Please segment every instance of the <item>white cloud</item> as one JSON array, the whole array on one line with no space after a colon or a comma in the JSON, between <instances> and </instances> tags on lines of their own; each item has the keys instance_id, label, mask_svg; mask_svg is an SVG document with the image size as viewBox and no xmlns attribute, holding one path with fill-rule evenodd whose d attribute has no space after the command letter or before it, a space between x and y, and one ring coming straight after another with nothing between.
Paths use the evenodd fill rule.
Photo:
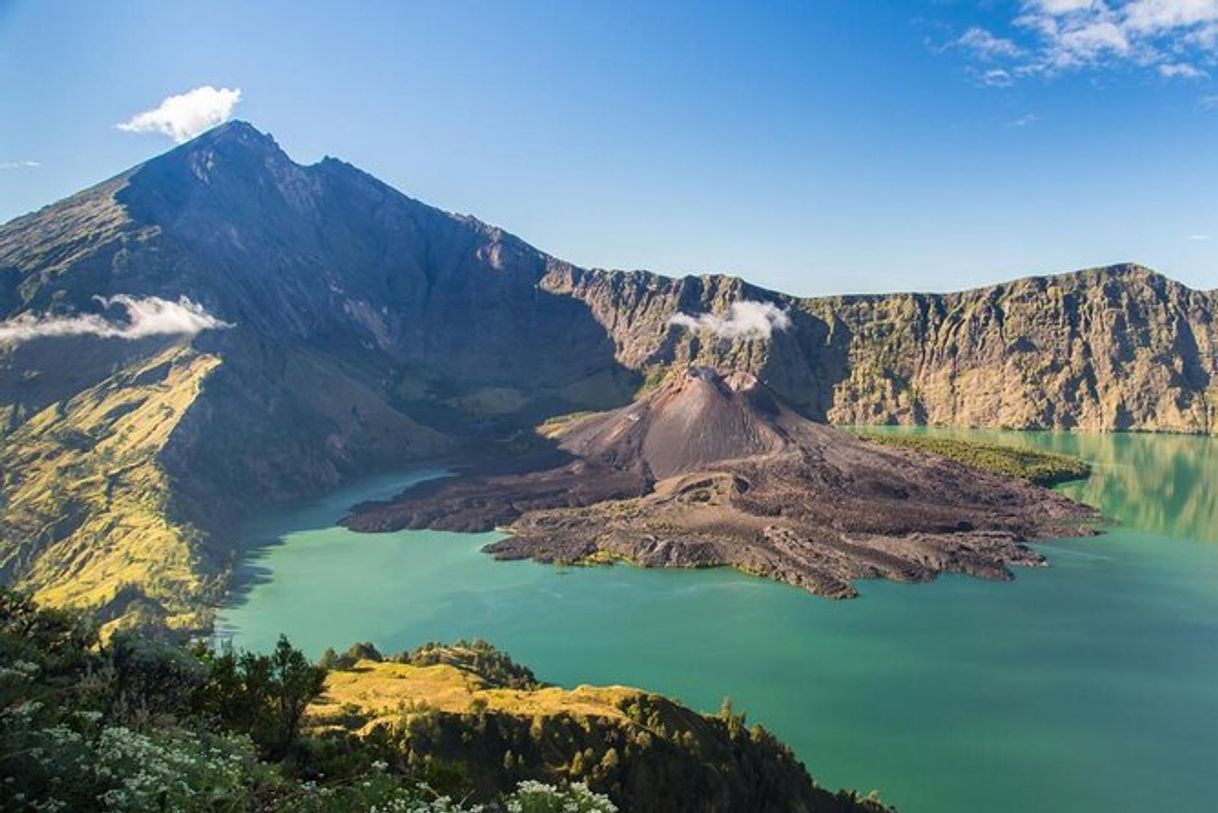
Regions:
<instances>
[{"instance_id":1,"label":"white cloud","mask_svg":"<svg viewBox=\"0 0 1218 813\"><path fill-rule=\"evenodd\" d=\"M1200 79L1208 75L1205 71L1201 70L1190 64L1186 63L1163 63L1158 66L1158 72L1162 77L1167 78Z\"/></svg>"},{"instance_id":2,"label":"white cloud","mask_svg":"<svg viewBox=\"0 0 1218 813\"><path fill-rule=\"evenodd\" d=\"M1110 52L1120 55L1128 54L1131 49L1131 44L1122 28L1112 21L1100 19L1065 28L1059 32L1056 44L1057 54L1069 64L1079 64L1092 61Z\"/></svg>"},{"instance_id":3,"label":"white cloud","mask_svg":"<svg viewBox=\"0 0 1218 813\"><path fill-rule=\"evenodd\" d=\"M241 98L241 89L218 88L203 86L178 95L168 97L156 108L137 114L127 121L116 125L120 130L139 133L158 132L173 138L175 142L181 143L229 119L234 108Z\"/></svg>"},{"instance_id":4,"label":"white cloud","mask_svg":"<svg viewBox=\"0 0 1218 813\"><path fill-rule=\"evenodd\" d=\"M0 170L7 170L29 168L37 168L42 166L40 162L27 160L15 161L0 162Z\"/></svg>"},{"instance_id":5,"label":"white cloud","mask_svg":"<svg viewBox=\"0 0 1218 813\"><path fill-rule=\"evenodd\" d=\"M1011 40L997 37L987 30L979 27L972 27L956 40L957 45L985 59L992 59L998 57L1014 57L1022 54L1022 50Z\"/></svg>"},{"instance_id":6,"label":"white cloud","mask_svg":"<svg viewBox=\"0 0 1218 813\"><path fill-rule=\"evenodd\" d=\"M787 311L769 302L744 300L732 302L726 316L706 313L694 316L680 312L670 318L669 323L691 330L706 331L725 339L748 338L770 338L774 330L787 330L792 323Z\"/></svg>"},{"instance_id":7,"label":"white cloud","mask_svg":"<svg viewBox=\"0 0 1218 813\"><path fill-rule=\"evenodd\" d=\"M1063 16L1082 11L1089 10L1103 4L1097 0L1030 0L1024 4L1029 11L1035 11L1051 17Z\"/></svg>"},{"instance_id":8,"label":"white cloud","mask_svg":"<svg viewBox=\"0 0 1218 813\"><path fill-rule=\"evenodd\" d=\"M991 69L982 74L981 80L983 84L992 87L1008 87L1013 84L1014 78L1009 71L1002 69Z\"/></svg>"},{"instance_id":9,"label":"white cloud","mask_svg":"<svg viewBox=\"0 0 1218 813\"><path fill-rule=\"evenodd\" d=\"M1199 26L1186 36L1186 43L1211 54L1218 52L1218 21Z\"/></svg>"},{"instance_id":10,"label":"white cloud","mask_svg":"<svg viewBox=\"0 0 1218 813\"><path fill-rule=\"evenodd\" d=\"M1210 94L1212 95L1203 96L1198 102L1198 108L1202 110L1218 110L1218 94Z\"/></svg>"},{"instance_id":11,"label":"white cloud","mask_svg":"<svg viewBox=\"0 0 1218 813\"><path fill-rule=\"evenodd\" d=\"M1003 71L1009 79L1084 70L1098 71L1121 66L1154 70L1163 78L1197 79L1209 76L1202 66L1218 64L1218 0L1022 0L1006 31L993 32L973 26L955 41L979 63L990 63L990 71ZM1006 84L1005 80L986 84Z\"/></svg>"},{"instance_id":12,"label":"white cloud","mask_svg":"<svg viewBox=\"0 0 1218 813\"><path fill-rule=\"evenodd\" d=\"M207 312L202 306L183 296L176 302L153 296L139 298L121 294L108 298L94 297L104 307L116 306L126 311L124 320L116 320L104 314L81 314L70 316L56 316L23 314L12 319L0 322L0 343L18 343L39 337L88 335L106 338L136 339L157 335L174 335L193 336L205 330L229 328L231 324L221 321Z\"/></svg>"},{"instance_id":13,"label":"white cloud","mask_svg":"<svg viewBox=\"0 0 1218 813\"><path fill-rule=\"evenodd\" d=\"M1032 113L1028 113L1008 122L1008 126L1012 127L1021 128L1029 126L1039 121L1039 116Z\"/></svg>"},{"instance_id":14,"label":"white cloud","mask_svg":"<svg viewBox=\"0 0 1218 813\"><path fill-rule=\"evenodd\" d=\"M1207 241L1211 240L1211 236L1207 234L1190 234L1187 239L1191 241Z\"/></svg>"},{"instance_id":15,"label":"white cloud","mask_svg":"<svg viewBox=\"0 0 1218 813\"><path fill-rule=\"evenodd\" d=\"M1125 25L1132 30L1152 33L1196 26L1205 23L1218 21L1218 0L1133 0L1125 4L1124 9Z\"/></svg>"}]
</instances>

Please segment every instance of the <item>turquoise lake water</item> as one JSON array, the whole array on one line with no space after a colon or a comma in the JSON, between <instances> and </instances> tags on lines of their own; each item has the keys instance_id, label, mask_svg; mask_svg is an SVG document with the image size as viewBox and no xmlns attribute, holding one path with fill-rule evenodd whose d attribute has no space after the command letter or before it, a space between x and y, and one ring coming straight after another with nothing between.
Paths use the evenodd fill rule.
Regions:
<instances>
[{"instance_id":1,"label":"turquoise lake water","mask_svg":"<svg viewBox=\"0 0 1218 813\"><path fill-rule=\"evenodd\" d=\"M262 518L249 531L250 542L267 543L245 565L251 585L220 614L219 632L245 647L267 649L282 631L312 654L365 639L391 652L429 641L482 636L556 684L621 683L669 694L698 709L716 710L724 696L789 742L822 785L876 789L904 813L939 811L1211 811L1218 803L1218 441L1167 436L940 431L1077 454L1095 464L1091 479L1061 489L1100 508L1113 524L1097 539L1052 541L1041 546L1052 567L1017 571L1015 582L995 583L951 575L927 586L864 582L860 600L835 602L731 571L661 571L629 567L559 568L526 562L498 563L477 550L494 536L419 531L360 536L333 525L358 500L390 496L427 472L376 478L306 506Z\"/></svg>"}]
</instances>

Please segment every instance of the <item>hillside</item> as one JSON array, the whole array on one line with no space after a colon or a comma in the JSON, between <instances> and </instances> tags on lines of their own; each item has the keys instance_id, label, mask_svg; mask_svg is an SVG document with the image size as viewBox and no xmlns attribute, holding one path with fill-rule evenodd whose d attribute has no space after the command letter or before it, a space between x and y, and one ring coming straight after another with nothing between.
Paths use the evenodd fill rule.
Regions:
<instances>
[{"instance_id":1,"label":"hillside","mask_svg":"<svg viewBox=\"0 0 1218 813\"><path fill-rule=\"evenodd\" d=\"M883 813L885 806L847 791L820 790L788 748L759 726L750 727L728 706L717 716L702 715L667 699L632 688L582 686L570 691L539 683L528 670L484 642L430 645L385 660L367 643L324 665L312 664L284 638L270 654L181 645L121 632L103 644L87 616L37 607L25 597L0 587L0 662L6 664L0 690L0 758L0 810L170 810L182 813L409 810L421 813L588 811L789 811L793 813ZM562 806L593 799L596 806Z\"/></svg>"},{"instance_id":2,"label":"hillside","mask_svg":"<svg viewBox=\"0 0 1218 813\"><path fill-rule=\"evenodd\" d=\"M0 227L0 407L3 478L0 548L3 579L35 590L40 599L101 608L115 620L148 612L195 626L193 611L214 600L230 566L236 527L254 506L320 494L361 473L451 451L503 423L527 423L548 412L611 405L633 384L613 364L611 344L577 301L545 294L535 284L552 260L492 227L419 204L343 163L329 159L309 168L293 164L269 137L240 122L224 126L77 196ZM144 380L141 370L157 367L168 352L199 357L192 382ZM222 327L163 325L147 312L184 299Z\"/></svg>"},{"instance_id":3,"label":"hillside","mask_svg":"<svg viewBox=\"0 0 1218 813\"><path fill-rule=\"evenodd\" d=\"M928 422L991 426L1214 432L1215 299L1132 265L1029 280L959 294L797 299L717 276L683 278L575 268L476 218L434 210L335 158L302 167L251 125L233 121L74 196L0 227L0 577L54 602L102 608L116 622L155 615L188 628L207 621L194 614L224 590L240 522L258 507L318 495L365 473L440 455L459 460L532 448L531 427L551 415L616 408L693 363L752 374L804 416L842 423ZM784 324L764 332L721 332L702 315L727 313L743 300L785 308Z\"/></svg>"},{"instance_id":4,"label":"hillside","mask_svg":"<svg viewBox=\"0 0 1218 813\"><path fill-rule=\"evenodd\" d=\"M462 763L482 798L529 777L555 783L582 782L613 799L625 811L724 811L747 810L804 811L882 811L884 806L818 788L791 753L762 728L745 726L745 716L732 713L730 707L718 716L701 715L661 696L626 687L580 686L570 690L534 682L527 685L505 683L496 671L474 661L487 647L482 644L460 644L451 647L435 646L385 659L365 647L366 656L328 673L324 694L309 709L310 726L398 740L410 760L428 758Z\"/></svg>"}]
</instances>

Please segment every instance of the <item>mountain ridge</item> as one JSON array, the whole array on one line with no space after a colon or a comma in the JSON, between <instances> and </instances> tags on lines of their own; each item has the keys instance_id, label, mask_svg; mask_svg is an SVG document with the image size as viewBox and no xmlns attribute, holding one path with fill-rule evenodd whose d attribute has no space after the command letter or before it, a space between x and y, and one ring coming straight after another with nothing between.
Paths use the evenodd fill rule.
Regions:
<instances>
[{"instance_id":1,"label":"mountain ridge","mask_svg":"<svg viewBox=\"0 0 1218 813\"><path fill-rule=\"evenodd\" d=\"M753 374L804 416L834 423L934 423L1021 428L1214 432L1218 429L1216 298L1134 265L1023 279L955 294L906 294L795 298L732 277L594 271L571 265L492 225L422 204L337 158L297 165L268 137L244 122L231 122L57 203L0 226L0 320L114 316L97 297L187 299L232 328L138 339L50 336L0 344L0 577L60 600L65 580L96 573L77 593L118 619L151 614L194 626L198 609L218 600L234 559L239 522L260 506L318 495L361 474L435 457L507 452L542 419L563 413L614 408L692 364ZM134 516L105 495L125 493L157 514L197 581L128 576L127 555L82 529L119 525ZM787 326L722 338L701 322L674 324L675 315L724 314L742 300L771 304L786 314ZM171 378L134 385L133 376L167 351L214 358L205 375L189 387ZM104 455L134 416L133 434L157 440L116 468ZM62 486L33 494L28 460L41 460L38 477ZM104 401L122 409L116 416L71 406ZM167 399L173 410L142 410L139 399ZM55 521L66 514L82 519L70 527Z\"/></svg>"}]
</instances>

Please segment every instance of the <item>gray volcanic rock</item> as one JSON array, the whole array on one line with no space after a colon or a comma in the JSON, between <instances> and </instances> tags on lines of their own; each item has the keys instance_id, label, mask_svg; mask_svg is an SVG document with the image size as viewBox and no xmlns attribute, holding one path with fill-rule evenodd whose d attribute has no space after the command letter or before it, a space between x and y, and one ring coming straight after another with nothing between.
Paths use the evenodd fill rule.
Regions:
<instances>
[{"instance_id":1,"label":"gray volcanic rock","mask_svg":"<svg viewBox=\"0 0 1218 813\"><path fill-rule=\"evenodd\" d=\"M796 416L783 409L755 377L747 373L736 373L724 378L711 368L693 367L654 393L629 406L580 422L563 435L560 448L590 463L635 471L650 479L661 479L700 468L705 464L735 458L776 453L788 448L791 442L783 426Z\"/></svg>"},{"instance_id":2,"label":"gray volcanic rock","mask_svg":"<svg viewBox=\"0 0 1218 813\"><path fill-rule=\"evenodd\" d=\"M548 562L601 562L622 559L649 566L679 567L729 565L836 598L856 595L852 581L861 577L925 582L940 572L960 572L988 578L1010 578L1009 565L1038 565L1044 559L1021 543L1029 539L1083 533L1092 511L1049 491L925 455L881 447L797 415L749 374L720 375L696 366L629 407L580 421L565 432L560 446L578 460L554 469L524 474L434 482L387 503L360 505L344 523L362 531L428 527L478 531L504 525L511 536L485 549L500 558L531 558Z\"/></svg>"}]
</instances>

